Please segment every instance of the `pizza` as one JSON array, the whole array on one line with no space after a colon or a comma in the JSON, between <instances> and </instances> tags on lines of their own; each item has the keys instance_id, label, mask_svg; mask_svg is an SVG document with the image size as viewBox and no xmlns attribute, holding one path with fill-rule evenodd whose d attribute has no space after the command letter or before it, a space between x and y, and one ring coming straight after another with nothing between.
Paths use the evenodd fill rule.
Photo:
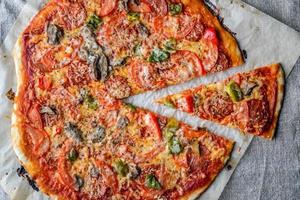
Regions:
<instances>
[{"instance_id":1,"label":"pizza","mask_svg":"<svg viewBox=\"0 0 300 200\"><path fill-rule=\"evenodd\" d=\"M247 133L269 139L273 138L281 106L284 90L284 73L279 63L255 69L251 71L243 73L239 73L221 82L218 82L206 85L201 85L195 88L191 89L159 99L158 102L167 106L178 109L201 118L232 127L237 128L244 133Z\"/></svg>"},{"instance_id":2,"label":"pizza","mask_svg":"<svg viewBox=\"0 0 300 200\"><path fill-rule=\"evenodd\" d=\"M243 59L234 37L222 27L218 20L200 0L140 0L50 0L31 21L18 40L14 53L18 83L12 118L12 135L14 148L20 161L43 192L53 198L62 199L194 199L206 189L222 169L229 158L234 142L204 129L195 129L174 119L161 116L144 109L126 103L121 99L143 92L159 89L242 64Z\"/></svg>"}]
</instances>

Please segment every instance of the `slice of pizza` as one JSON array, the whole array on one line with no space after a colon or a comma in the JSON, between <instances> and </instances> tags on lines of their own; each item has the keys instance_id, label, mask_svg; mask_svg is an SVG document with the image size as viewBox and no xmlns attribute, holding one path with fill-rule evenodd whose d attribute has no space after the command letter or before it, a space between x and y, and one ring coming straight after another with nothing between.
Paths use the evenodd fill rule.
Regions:
<instances>
[{"instance_id":1,"label":"slice of pizza","mask_svg":"<svg viewBox=\"0 0 300 200\"><path fill-rule=\"evenodd\" d=\"M199 117L200 118L216 122L225 125L240 129L243 133L247 133L269 139L272 139L275 131L283 97L284 89L284 75L280 64L272 64L274 65L267 66L243 73L239 73L221 82L204 85L162 98L157 101L159 103L188 113Z\"/></svg>"}]
</instances>

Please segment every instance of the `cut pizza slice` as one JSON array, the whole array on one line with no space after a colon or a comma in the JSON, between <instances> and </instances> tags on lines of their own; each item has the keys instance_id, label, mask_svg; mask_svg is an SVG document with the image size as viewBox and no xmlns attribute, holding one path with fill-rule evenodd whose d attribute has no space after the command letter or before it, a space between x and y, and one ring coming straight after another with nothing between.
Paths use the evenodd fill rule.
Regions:
<instances>
[{"instance_id":1,"label":"cut pizza slice","mask_svg":"<svg viewBox=\"0 0 300 200\"><path fill-rule=\"evenodd\" d=\"M201 85L195 88L191 89L159 99L157 102L173 108L175 108L193 115L197 116L197 117L240 129L243 133L247 133L263 137L263 138L272 139L274 134L281 106L284 90L284 73L279 63L255 69L251 71L243 73L239 73L221 82L218 82L206 85Z\"/></svg>"}]
</instances>

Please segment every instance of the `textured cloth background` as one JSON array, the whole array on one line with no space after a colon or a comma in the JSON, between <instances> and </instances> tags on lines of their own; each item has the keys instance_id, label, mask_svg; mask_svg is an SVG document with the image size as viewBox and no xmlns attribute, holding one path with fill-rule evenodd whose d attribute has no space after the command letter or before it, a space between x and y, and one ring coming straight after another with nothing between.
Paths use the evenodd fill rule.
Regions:
<instances>
[{"instance_id":1,"label":"textured cloth background","mask_svg":"<svg viewBox=\"0 0 300 200\"><path fill-rule=\"evenodd\" d=\"M219 200L300 200L300 58L287 80L286 87L286 92L283 106L279 121L276 137L273 141L266 141L261 139L255 138L242 159L239 164ZM300 0L243 0L254 6L299 31L300 31ZM0 0L0 44L2 43L7 33L13 24L15 20L26 1L24 0ZM0 187L0 200L8 199Z\"/></svg>"}]
</instances>

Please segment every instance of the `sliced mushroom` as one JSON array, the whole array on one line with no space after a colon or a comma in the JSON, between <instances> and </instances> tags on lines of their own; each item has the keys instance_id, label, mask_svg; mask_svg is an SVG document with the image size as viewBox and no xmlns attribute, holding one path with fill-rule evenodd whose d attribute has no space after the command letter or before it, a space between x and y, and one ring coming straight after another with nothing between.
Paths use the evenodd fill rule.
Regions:
<instances>
[{"instance_id":1,"label":"sliced mushroom","mask_svg":"<svg viewBox=\"0 0 300 200\"><path fill-rule=\"evenodd\" d=\"M150 31L148 29L144 24L140 23L138 23L137 26L139 33L144 37L148 37L150 35Z\"/></svg>"},{"instance_id":2,"label":"sliced mushroom","mask_svg":"<svg viewBox=\"0 0 300 200\"><path fill-rule=\"evenodd\" d=\"M122 129L126 127L127 127L127 126L129 122L128 118L125 116L120 116L117 121L117 126L116 124L117 128Z\"/></svg>"},{"instance_id":3,"label":"sliced mushroom","mask_svg":"<svg viewBox=\"0 0 300 200\"><path fill-rule=\"evenodd\" d=\"M75 177L75 186L77 191L81 189L84 185L84 181L80 176L76 174Z\"/></svg>"},{"instance_id":4,"label":"sliced mushroom","mask_svg":"<svg viewBox=\"0 0 300 200\"><path fill-rule=\"evenodd\" d=\"M103 126L98 126L89 136L89 140L93 142L94 143L98 143L102 141L105 137L106 133L105 135L105 128L101 127Z\"/></svg>"},{"instance_id":5,"label":"sliced mushroom","mask_svg":"<svg viewBox=\"0 0 300 200\"><path fill-rule=\"evenodd\" d=\"M64 128L65 131L67 136L68 137L79 143L81 143L83 141L82 136L82 132L78 127L78 126L70 122L66 124Z\"/></svg>"},{"instance_id":6,"label":"sliced mushroom","mask_svg":"<svg viewBox=\"0 0 300 200\"><path fill-rule=\"evenodd\" d=\"M52 106L42 106L40 112L42 114L55 115L56 113L56 109Z\"/></svg>"},{"instance_id":7,"label":"sliced mushroom","mask_svg":"<svg viewBox=\"0 0 300 200\"><path fill-rule=\"evenodd\" d=\"M47 31L48 43L52 45L56 45L60 43L61 38L63 37L64 33L63 29L57 25L53 24L49 24L47 27Z\"/></svg>"},{"instance_id":8,"label":"sliced mushroom","mask_svg":"<svg viewBox=\"0 0 300 200\"><path fill-rule=\"evenodd\" d=\"M120 0L119 3L119 10L123 10L127 12L129 11L128 5L129 1L130 0Z\"/></svg>"},{"instance_id":9,"label":"sliced mushroom","mask_svg":"<svg viewBox=\"0 0 300 200\"><path fill-rule=\"evenodd\" d=\"M99 53L98 55L90 55L88 59L90 72L91 78L96 81L96 80L105 81L107 78L109 72L109 68L108 61L106 57L103 53Z\"/></svg>"},{"instance_id":10,"label":"sliced mushroom","mask_svg":"<svg viewBox=\"0 0 300 200\"><path fill-rule=\"evenodd\" d=\"M137 165L129 165L129 178L132 179L136 179L140 176L141 172L142 172L140 167Z\"/></svg>"},{"instance_id":11,"label":"sliced mushroom","mask_svg":"<svg viewBox=\"0 0 300 200\"><path fill-rule=\"evenodd\" d=\"M89 173L92 178L97 178L99 176L100 172L101 171L97 170L99 169L94 166L93 165L90 169L90 173Z\"/></svg>"},{"instance_id":12,"label":"sliced mushroom","mask_svg":"<svg viewBox=\"0 0 300 200\"><path fill-rule=\"evenodd\" d=\"M247 96L251 95L252 92L254 88L258 86L259 85L255 82L249 81L243 81L240 87L241 87L242 91L245 96Z\"/></svg>"}]
</instances>

